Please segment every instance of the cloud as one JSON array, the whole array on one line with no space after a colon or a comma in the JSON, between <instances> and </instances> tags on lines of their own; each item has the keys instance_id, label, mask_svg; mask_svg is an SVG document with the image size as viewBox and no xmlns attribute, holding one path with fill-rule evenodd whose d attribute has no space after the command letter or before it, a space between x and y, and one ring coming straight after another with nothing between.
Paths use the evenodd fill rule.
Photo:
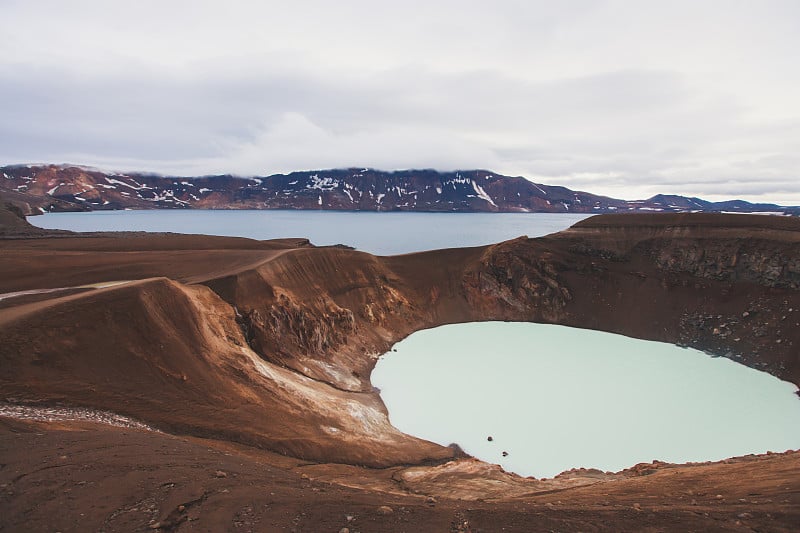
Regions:
<instances>
[{"instance_id":1,"label":"cloud","mask_svg":"<svg viewBox=\"0 0 800 533\"><path fill-rule=\"evenodd\" d=\"M326 129L300 113L286 113L276 122L269 125L251 141L231 146L222 158L212 162L216 168L232 168L241 173L264 173L264 169L282 172L294 170L339 167L361 167L368 166L393 169L409 168L408 161L414 161L412 168L436 168L449 171L458 167L451 164L456 161L468 168L477 168L491 158L491 153L479 145L459 138L448 132L442 133L431 127L418 127L398 126L339 133Z\"/></svg>"},{"instance_id":2,"label":"cloud","mask_svg":"<svg viewBox=\"0 0 800 533\"><path fill-rule=\"evenodd\" d=\"M6 162L73 162L130 170L149 170L186 174L224 172L255 174L322 167L365 166L388 168L482 168L630 199L662 192L707 196L720 194L800 204L797 155L800 151L800 76L791 51L800 46L800 9L795 2L730 3L722 2L651 4L610 0L602 2L478 2L387 3L379 8L367 1L279 3L275 2L141 2L113 5L95 1L60 2L7 0L0 8L8 32L0 44L0 100L2 107L0 158Z\"/></svg>"}]
</instances>

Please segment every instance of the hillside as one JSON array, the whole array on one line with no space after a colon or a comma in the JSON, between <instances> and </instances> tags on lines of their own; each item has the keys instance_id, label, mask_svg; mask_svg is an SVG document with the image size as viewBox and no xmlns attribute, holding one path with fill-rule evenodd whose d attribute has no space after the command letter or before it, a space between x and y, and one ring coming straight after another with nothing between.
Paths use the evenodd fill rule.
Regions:
<instances>
[{"instance_id":1,"label":"hillside","mask_svg":"<svg viewBox=\"0 0 800 533\"><path fill-rule=\"evenodd\" d=\"M409 170L388 172L371 169L342 169L309 171L245 178L228 175L193 177L174 177L135 173L127 174L113 173L73 166L8 166L0 168L0 198L12 201L31 214L47 211L76 211L129 209L286 209L457 212L549 212L558 213L673 212L695 211L712 212L763 212L786 213L787 208L772 204L753 204L739 200L718 203L673 195L658 195L646 200L626 201L561 187L534 183L522 177L509 177L482 170L443 172L432 170Z\"/></svg>"}]
</instances>

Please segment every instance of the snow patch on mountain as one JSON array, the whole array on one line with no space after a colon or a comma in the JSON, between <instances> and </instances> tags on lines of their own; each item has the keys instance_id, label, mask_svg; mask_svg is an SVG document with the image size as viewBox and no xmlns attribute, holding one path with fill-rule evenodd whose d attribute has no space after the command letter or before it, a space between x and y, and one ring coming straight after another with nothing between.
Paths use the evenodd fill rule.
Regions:
<instances>
[{"instance_id":1,"label":"snow patch on mountain","mask_svg":"<svg viewBox=\"0 0 800 533\"><path fill-rule=\"evenodd\" d=\"M497 206L493 200L485 191L476 181L472 180L472 184L473 188L477 194L478 197L486 201L497 208Z\"/></svg>"},{"instance_id":2,"label":"snow patch on mountain","mask_svg":"<svg viewBox=\"0 0 800 533\"><path fill-rule=\"evenodd\" d=\"M531 182L531 184L545 196L547 196L547 192L545 191L535 183Z\"/></svg>"},{"instance_id":3,"label":"snow patch on mountain","mask_svg":"<svg viewBox=\"0 0 800 533\"><path fill-rule=\"evenodd\" d=\"M309 177L311 183L306 185L306 189L315 189L325 191L329 191L335 189L339 187L339 181L334 179L330 177L323 177L321 178L316 174Z\"/></svg>"}]
</instances>

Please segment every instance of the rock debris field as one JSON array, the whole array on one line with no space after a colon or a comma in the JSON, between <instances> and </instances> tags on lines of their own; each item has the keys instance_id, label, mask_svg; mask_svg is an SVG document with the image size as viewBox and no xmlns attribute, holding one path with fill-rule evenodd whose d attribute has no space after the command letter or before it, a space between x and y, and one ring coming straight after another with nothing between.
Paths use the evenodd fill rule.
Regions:
<instances>
[{"instance_id":1,"label":"rock debris field","mask_svg":"<svg viewBox=\"0 0 800 533\"><path fill-rule=\"evenodd\" d=\"M130 418L109 412L75 407L63 407L53 406L45 407L22 405L10 403L0 403L0 416L23 420L29 420L41 422L51 422L84 421L104 424L117 427L138 429L150 431L158 431L148 425Z\"/></svg>"}]
</instances>

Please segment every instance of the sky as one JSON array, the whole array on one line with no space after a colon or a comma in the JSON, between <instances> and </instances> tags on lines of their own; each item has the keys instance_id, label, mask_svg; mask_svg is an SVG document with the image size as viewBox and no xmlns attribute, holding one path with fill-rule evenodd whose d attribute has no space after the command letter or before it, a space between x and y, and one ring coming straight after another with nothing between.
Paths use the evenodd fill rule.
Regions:
<instances>
[{"instance_id":1,"label":"sky","mask_svg":"<svg viewBox=\"0 0 800 533\"><path fill-rule=\"evenodd\" d=\"M737 198L800 206L800 2L795 0L551 1L522 0L401 2L365 0L311 1L174 0L100 1L0 0L0 164L69 163L122 171L147 171L183 175L226 173L249 175L340 167L468 169L482 169L630 200L667 192L714 200Z\"/></svg>"}]
</instances>

